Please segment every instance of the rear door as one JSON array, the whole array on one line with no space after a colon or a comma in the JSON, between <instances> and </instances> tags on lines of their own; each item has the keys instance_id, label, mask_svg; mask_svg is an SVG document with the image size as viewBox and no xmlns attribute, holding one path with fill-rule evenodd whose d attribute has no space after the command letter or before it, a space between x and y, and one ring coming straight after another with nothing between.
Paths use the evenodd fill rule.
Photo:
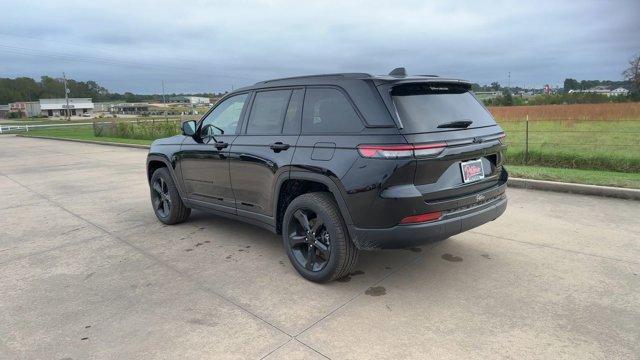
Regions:
<instances>
[{"instance_id":1,"label":"rear door","mask_svg":"<svg viewBox=\"0 0 640 360\"><path fill-rule=\"evenodd\" d=\"M395 113L401 125L401 132L410 144L441 143L447 145L438 156L422 156L416 151L417 164L414 183L422 193L433 199L464 195L494 186L499 182L502 169L502 148L501 137L504 133L488 111L470 91L468 84L427 82L401 84L391 87L389 92Z\"/></svg>"},{"instance_id":2,"label":"rear door","mask_svg":"<svg viewBox=\"0 0 640 360\"><path fill-rule=\"evenodd\" d=\"M300 121L304 92L304 88L287 88L260 90L254 93L250 109L243 129L231 148L230 172L232 185L235 196L238 214L250 217L265 222L270 222L273 215L275 182L280 174L286 170L291 161L300 132Z\"/></svg>"},{"instance_id":3,"label":"rear door","mask_svg":"<svg viewBox=\"0 0 640 360\"><path fill-rule=\"evenodd\" d=\"M358 143L365 128L363 121L346 92L341 88L329 86L307 86L305 95L302 122L302 133L297 146L293 161L294 169L319 173L325 176L338 177L346 173L354 163L355 147Z\"/></svg>"}]
</instances>

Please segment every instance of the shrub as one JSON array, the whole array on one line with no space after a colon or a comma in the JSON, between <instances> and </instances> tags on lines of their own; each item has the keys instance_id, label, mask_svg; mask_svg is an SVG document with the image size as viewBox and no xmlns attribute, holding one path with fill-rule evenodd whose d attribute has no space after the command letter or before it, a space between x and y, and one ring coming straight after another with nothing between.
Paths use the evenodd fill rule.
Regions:
<instances>
[{"instance_id":1,"label":"shrub","mask_svg":"<svg viewBox=\"0 0 640 360\"><path fill-rule=\"evenodd\" d=\"M111 137L137 139L154 140L160 138L173 136L180 133L180 121L166 121L147 120L143 121L121 121L99 122L94 122L93 128L95 137Z\"/></svg>"}]
</instances>

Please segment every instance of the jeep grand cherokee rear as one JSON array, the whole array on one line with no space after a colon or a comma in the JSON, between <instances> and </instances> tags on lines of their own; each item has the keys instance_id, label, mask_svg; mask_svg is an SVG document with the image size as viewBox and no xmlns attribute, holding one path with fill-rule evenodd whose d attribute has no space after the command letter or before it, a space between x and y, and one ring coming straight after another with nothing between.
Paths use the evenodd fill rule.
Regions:
<instances>
[{"instance_id":1,"label":"jeep grand cherokee rear","mask_svg":"<svg viewBox=\"0 0 640 360\"><path fill-rule=\"evenodd\" d=\"M436 78L425 81L400 79L381 82L378 87L381 96L394 118L406 142L398 143L358 144L360 156L342 182L362 181L362 189L377 188L377 193L352 194L348 202L354 222L353 239L360 249L396 248L423 244L444 239L495 219L505 211L507 202L505 194L507 174L503 167L504 133L484 106L471 94L469 83L458 81L440 81Z\"/></svg>"}]
</instances>

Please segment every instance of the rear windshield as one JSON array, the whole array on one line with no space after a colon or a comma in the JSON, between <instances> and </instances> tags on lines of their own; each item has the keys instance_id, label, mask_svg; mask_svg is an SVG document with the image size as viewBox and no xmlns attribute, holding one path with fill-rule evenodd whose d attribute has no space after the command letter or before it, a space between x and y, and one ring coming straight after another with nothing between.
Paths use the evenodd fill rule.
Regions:
<instances>
[{"instance_id":1,"label":"rear windshield","mask_svg":"<svg viewBox=\"0 0 640 360\"><path fill-rule=\"evenodd\" d=\"M496 124L490 113L474 96L465 85L436 83L415 83L395 86L391 92L392 98L403 126L403 132L410 133L415 133L437 131L458 130L466 127L451 125L451 123L467 122L472 121L467 128L474 128L494 125Z\"/></svg>"}]
</instances>

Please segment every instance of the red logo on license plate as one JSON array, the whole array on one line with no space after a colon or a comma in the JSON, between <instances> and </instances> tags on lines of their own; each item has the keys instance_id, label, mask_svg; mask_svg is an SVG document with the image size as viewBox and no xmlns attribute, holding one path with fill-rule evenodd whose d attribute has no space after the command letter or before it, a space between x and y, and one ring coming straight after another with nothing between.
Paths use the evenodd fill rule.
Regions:
<instances>
[{"instance_id":1,"label":"red logo on license plate","mask_svg":"<svg viewBox=\"0 0 640 360\"><path fill-rule=\"evenodd\" d=\"M480 159L461 163L461 167L463 180L466 184L468 182L480 180L484 178L484 170L482 166L482 161Z\"/></svg>"},{"instance_id":2,"label":"red logo on license plate","mask_svg":"<svg viewBox=\"0 0 640 360\"><path fill-rule=\"evenodd\" d=\"M467 178L471 178L481 173L482 172L482 168L479 166L474 164L470 164L470 165L465 166L464 170L465 172L465 177Z\"/></svg>"}]
</instances>

